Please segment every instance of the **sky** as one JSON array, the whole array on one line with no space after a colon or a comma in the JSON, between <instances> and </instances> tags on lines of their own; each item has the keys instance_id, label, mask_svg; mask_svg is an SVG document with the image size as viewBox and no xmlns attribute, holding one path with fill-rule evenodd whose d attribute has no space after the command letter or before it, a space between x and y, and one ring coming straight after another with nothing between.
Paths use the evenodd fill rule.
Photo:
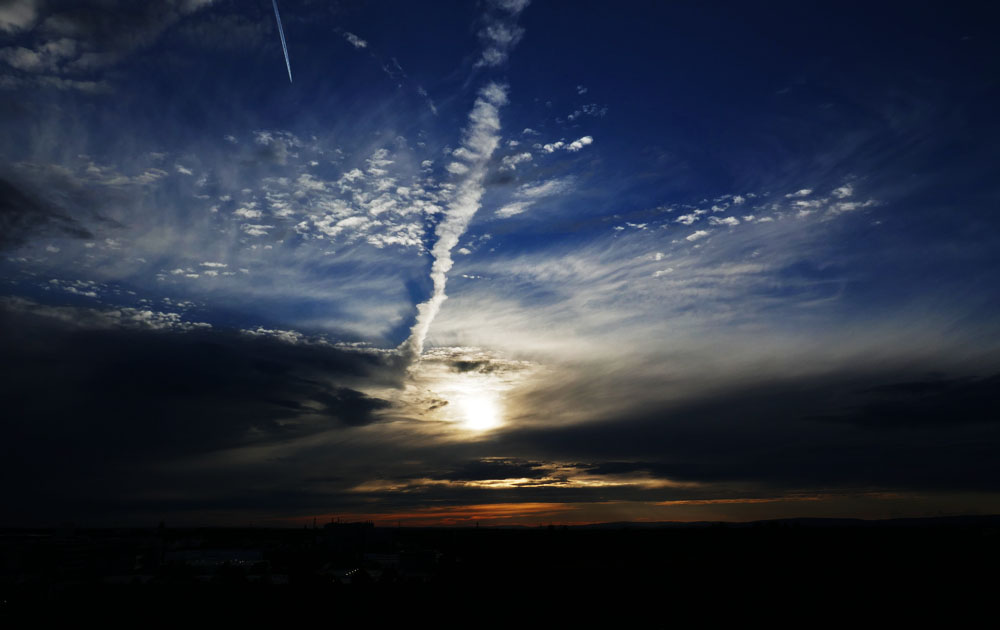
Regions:
<instances>
[{"instance_id":1,"label":"sky","mask_svg":"<svg viewBox=\"0 0 1000 630\"><path fill-rule=\"evenodd\" d=\"M1000 47L983 3L435 1L279 1L286 56L273 3L226 0L0 0L0 476L6 504L0 525L93 524L300 525L333 518L391 524L521 526L628 521L751 520L790 517L880 518L1000 512L1000 179L995 151L1000 139Z\"/></svg>"}]
</instances>

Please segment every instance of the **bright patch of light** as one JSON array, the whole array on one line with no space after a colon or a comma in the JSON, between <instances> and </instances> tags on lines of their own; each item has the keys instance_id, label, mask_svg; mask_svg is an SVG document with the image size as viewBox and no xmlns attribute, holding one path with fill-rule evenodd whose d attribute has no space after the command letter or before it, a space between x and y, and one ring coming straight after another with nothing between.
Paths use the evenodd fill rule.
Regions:
<instances>
[{"instance_id":1,"label":"bright patch of light","mask_svg":"<svg viewBox=\"0 0 1000 630\"><path fill-rule=\"evenodd\" d=\"M495 428L501 424L501 419L496 398L489 393L471 393L458 395L454 402L462 417L462 422L465 428L475 431L485 431Z\"/></svg>"}]
</instances>

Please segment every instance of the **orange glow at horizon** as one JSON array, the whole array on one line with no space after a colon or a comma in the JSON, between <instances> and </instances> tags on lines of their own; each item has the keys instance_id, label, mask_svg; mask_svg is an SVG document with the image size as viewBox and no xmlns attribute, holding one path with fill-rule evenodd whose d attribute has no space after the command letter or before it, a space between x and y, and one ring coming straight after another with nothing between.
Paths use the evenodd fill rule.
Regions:
<instances>
[{"instance_id":1,"label":"orange glow at horizon","mask_svg":"<svg viewBox=\"0 0 1000 630\"><path fill-rule=\"evenodd\" d=\"M493 525L515 525L534 526L539 524L544 517L553 517L545 522L555 522L554 517L578 510L578 505L563 503L502 503L498 504L478 504L455 506L434 506L406 512L360 513L345 513L298 517L288 519L298 523L311 523L314 518L325 523L339 518L344 521L372 521L376 524L393 525L399 524L418 527L427 526L439 526L472 525L478 522Z\"/></svg>"},{"instance_id":2,"label":"orange glow at horizon","mask_svg":"<svg viewBox=\"0 0 1000 630\"><path fill-rule=\"evenodd\" d=\"M371 521L380 526L436 527L441 526L472 526L478 523L487 526L518 526L533 527L550 524L559 525L582 525L621 521L644 522L669 520L677 522L707 520L702 516L688 515L670 510L687 506L744 505L779 503L824 502L832 497L822 495L793 495L784 497L699 499L647 502L612 501L580 503L499 503L425 507L396 512L350 512L304 516L286 519L301 525L312 523L314 518L323 523L337 520L348 521Z\"/></svg>"}]
</instances>

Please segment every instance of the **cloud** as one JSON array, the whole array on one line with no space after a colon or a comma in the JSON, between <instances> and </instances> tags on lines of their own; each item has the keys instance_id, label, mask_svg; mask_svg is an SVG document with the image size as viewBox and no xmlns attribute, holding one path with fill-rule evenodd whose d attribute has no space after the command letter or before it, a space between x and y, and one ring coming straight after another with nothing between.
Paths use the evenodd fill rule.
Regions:
<instances>
[{"instance_id":1,"label":"cloud","mask_svg":"<svg viewBox=\"0 0 1000 630\"><path fill-rule=\"evenodd\" d=\"M454 175L463 175L469 172L469 168L466 164L459 162L452 162L446 165L446 170L450 173Z\"/></svg>"},{"instance_id":2,"label":"cloud","mask_svg":"<svg viewBox=\"0 0 1000 630\"><path fill-rule=\"evenodd\" d=\"M121 0L87 0L68 6L57 4L45 15L39 15L42 3L27 1L0 4L0 30L12 31L24 29L38 20L26 46L11 47L0 50L0 60L28 75L8 82L8 87L50 86L60 89L77 89L83 91L104 91L108 85L102 80L81 80L73 76L82 73L95 73L117 64L134 52L150 46L168 29L185 17L211 4L211 0L167 0L139 5Z\"/></svg>"},{"instance_id":3,"label":"cloud","mask_svg":"<svg viewBox=\"0 0 1000 630\"><path fill-rule=\"evenodd\" d=\"M536 144L534 148L540 148L543 152L551 154L563 149L572 152L577 152L586 146L593 143L593 138L590 136L584 136L568 144L561 140L553 143L547 143L540 146Z\"/></svg>"},{"instance_id":4,"label":"cloud","mask_svg":"<svg viewBox=\"0 0 1000 630\"><path fill-rule=\"evenodd\" d=\"M723 225L731 227L734 227L740 224L740 221L735 217L729 216L731 217L720 218L715 216L711 216L708 221L710 225Z\"/></svg>"},{"instance_id":5,"label":"cloud","mask_svg":"<svg viewBox=\"0 0 1000 630\"><path fill-rule=\"evenodd\" d=\"M786 198L799 198L808 196L812 194L813 190L808 188L804 188L792 193L790 193L785 195Z\"/></svg>"},{"instance_id":6,"label":"cloud","mask_svg":"<svg viewBox=\"0 0 1000 630\"><path fill-rule=\"evenodd\" d=\"M841 199L852 196L854 191L852 184L846 184L833 190L832 195L837 198Z\"/></svg>"},{"instance_id":7,"label":"cloud","mask_svg":"<svg viewBox=\"0 0 1000 630\"><path fill-rule=\"evenodd\" d=\"M0 468L5 479L15 473L32 478L31 489L6 486L8 500L34 517L69 509L79 514L102 511L103 500L112 495L135 510L167 488L194 496L208 488L229 496L240 492L233 483L201 473L188 478L178 472L163 486L162 470L199 457L225 459L225 452L242 447L259 449L291 440L344 432L377 422L377 412L389 404L351 387L358 382L391 384L399 373L374 354L201 329L178 332L173 320L159 321L151 315L145 324L81 326L84 321L114 321L110 315L84 309L54 315L39 305L16 305L7 300L0 304L0 382L4 402L18 409L16 420L6 414L0 426L5 444L18 443L17 452L5 448ZM47 395L58 372L59 397Z\"/></svg>"},{"instance_id":8,"label":"cloud","mask_svg":"<svg viewBox=\"0 0 1000 630\"><path fill-rule=\"evenodd\" d=\"M12 33L27 29L35 23L42 0L3 0L0 4L0 31Z\"/></svg>"},{"instance_id":9,"label":"cloud","mask_svg":"<svg viewBox=\"0 0 1000 630\"><path fill-rule=\"evenodd\" d=\"M344 32L344 36L347 41L356 48L361 49L366 48L368 45L367 41L350 32Z\"/></svg>"},{"instance_id":10,"label":"cloud","mask_svg":"<svg viewBox=\"0 0 1000 630\"><path fill-rule=\"evenodd\" d=\"M540 199L566 192L571 186L574 180L571 176L563 178L556 178L538 183L532 183L524 184L518 188L514 195L517 200L503 206L494 213L497 218L508 218L523 213Z\"/></svg>"},{"instance_id":11,"label":"cloud","mask_svg":"<svg viewBox=\"0 0 1000 630\"><path fill-rule=\"evenodd\" d=\"M483 48L480 58L476 63L476 67L493 67L501 65L506 62L510 51L520 40L524 34L524 30L516 24L516 19L519 13L530 4L527 0L492 0L489 4L490 9L484 17L485 24L480 30L478 34L483 44Z\"/></svg>"},{"instance_id":12,"label":"cloud","mask_svg":"<svg viewBox=\"0 0 1000 630\"><path fill-rule=\"evenodd\" d=\"M498 8L515 15L525 9L530 4L531 0L490 0L491 4Z\"/></svg>"},{"instance_id":13,"label":"cloud","mask_svg":"<svg viewBox=\"0 0 1000 630\"><path fill-rule=\"evenodd\" d=\"M734 383L710 392L701 392L683 401L638 403L631 411L620 409L606 420L569 427L535 426L504 436L502 445L509 452L534 452L538 457L574 461L600 460L590 473L615 474L645 470L657 477L708 484L746 483L776 491L801 488L1000 491L1000 467L982 451L975 434L992 441L1000 432L996 414L1000 401L996 393L997 375L903 381L908 368L883 366L860 369L845 366L819 375L757 376L750 385ZM939 440L947 434L952 447L941 449Z\"/></svg>"},{"instance_id":14,"label":"cloud","mask_svg":"<svg viewBox=\"0 0 1000 630\"><path fill-rule=\"evenodd\" d=\"M76 50L76 42L68 37L43 43L35 50L22 47L9 47L0 49L0 60L17 69L27 72L52 72L57 70L60 63L66 59L75 56Z\"/></svg>"},{"instance_id":15,"label":"cloud","mask_svg":"<svg viewBox=\"0 0 1000 630\"><path fill-rule=\"evenodd\" d=\"M523 184L517 191L516 195L523 198L534 199L558 194L567 191L573 183L573 179L569 177L564 178L557 178L538 183Z\"/></svg>"},{"instance_id":16,"label":"cloud","mask_svg":"<svg viewBox=\"0 0 1000 630\"><path fill-rule=\"evenodd\" d=\"M522 213L530 207L534 203L529 201L530 202L515 202L504 206L496 211L495 215L499 218L508 218Z\"/></svg>"},{"instance_id":17,"label":"cloud","mask_svg":"<svg viewBox=\"0 0 1000 630\"><path fill-rule=\"evenodd\" d=\"M433 292L430 298L418 306L418 314L409 336L399 348L407 360L412 361L420 357L430 326L447 296L445 292L448 272L453 264L451 252L479 208L484 190L483 182L488 162L499 144L499 108L507 102L506 88L496 83L490 83L482 88L469 115L469 124L465 130L462 146L464 150L463 156L468 162L454 196L445 209L444 217L435 230L437 240L431 250L433 261L431 271Z\"/></svg>"},{"instance_id":18,"label":"cloud","mask_svg":"<svg viewBox=\"0 0 1000 630\"><path fill-rule=\"evenodd\" d=\"M693 242L709 236L710 231L704 230L698 230L686 237L686 240Z\"/></svg>"},{"instance_id":19,"label":"cloud","mask_svg":"<svg viewBox=\"0 0 1000 630\"><path fill-rule=\"evenodd\" d=\"M258 237L267 236L269 230L274 229L275 225L249 224L242 224L241 227L242 231L248 235Z\"/></svg>"},{"instance_id":20,"label":"cloud","mask_svg":"<svg viewBox=\"0 0 1000 630\"><path fill-rule=\"evenodd\" d=\"M852 212L860 209L872 207L879 204L874 200L870 199L863 202L857 201L853 201L849 202L845 201L833 203L828 208L828 213L831 215L835 215L846 212Z\"/></svg>"},{"instance_id":21,"label":"cloud","mask_svg":"<svg viewBox=\"0 0 1000 630\"><path fill-rule=\"evenodd\" d=\"M29 238L42 235L53 234L81 239L93 238L93 234L72 217L69 211L46 200L34 191L6 179L0 178L0 250L25 244Z\"/></svg>"},{"instance_id":22,"label":"cloud","mask_svg":"<svg viewBox=\"0 0 1000 630\"><path fill-rule=\"evenodd\" d=\"M582 105L579 109L574 111L567 116L567 120L573 121L585 115L595 117L604 117L608 111L608 106L600 106L595 103Z\"/></svg>"},{"instance_id":23,"label":"cloud","mask_svg":"<svg viewBox=\"0 0 1000 630\"><path fill-rule=\"evenodd\" d=\"M256 219L262 217L262 212L256 208L256 202L250 202L242 206L233 211L233 215L248 219Z\"/></svg>"},{"instance_id":24,"label":"cloud","mask_svg":"<svg viewBox=\"0 0 1000 630\"><path fill-rule=\"evenodd\" d=\"M517 165L532 160L532 154L528 152L523 152L523 153L506 156L501 160L503 169L515 170Z\"/></svg>"},{"instance_id":25,"label":"cloud","mask_svg":"<svg viewBox=\"0 0 1000 630\"><path fill-rule=\"evenodd\" d=\"M580 150L584 147L593 143L593 138L590 136L584 136L569 144L565 149L572 152L576 152Z\"/></svg>"}]
</instances>

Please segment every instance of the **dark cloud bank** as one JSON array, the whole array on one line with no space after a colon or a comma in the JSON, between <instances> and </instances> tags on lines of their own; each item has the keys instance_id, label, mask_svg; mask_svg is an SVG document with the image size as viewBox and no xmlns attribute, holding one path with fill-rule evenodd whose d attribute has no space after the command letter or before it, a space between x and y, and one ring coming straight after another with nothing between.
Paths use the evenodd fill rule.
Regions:
<instances>
[{"instance_id":1,"label":"dark cloud bank","mask_svg":"<svg viewBox=\"0 0 1000 630\"><path fill-rule=\"evenodd\" d=\"M171 496L195 489L198 479L172 480L155 471L157 464L241 446L279 442L329 430L362 426L374 421L373 412L388 404L353 389L352 383L394 383L399 373L374 355L212 331L184 332L87 328L6 307L0 311L0 395L3 401L3 478L12 511L6 512L13 521L30 520L34 514L83 513L92 515L97 505L114 504L118 497L143 495L143 487L165 488Z\"/></svg>"},{"instance_id":2,"label":"dark cloud bank","mask_svg":"<svg viewBox=\"0 0 1000 630\"><path fill-rule=\"evenodd\" d=\"M736 387L669 407L645 405L638 391L635 404L612 417L581 426L508 430L485 440L467 442L384 443L299 449L293 461L232 462L229 474L223 457L208 471L169 472L171 463L213 456L242 447L269 447L328 433L349 437L380 419L389 402L361 393L364 388L399 385L403 372L380 355L209 330L186 332L90 328L8 307L0 311L0 393L4 404L2 470L8 524L45 523L68 517L99 522L242 510L276 517L364 510L367 504L384 511L430 505L524 501L578 502L628 500L657 501L765 496L798 493L885 491L1000 491L1000 375L950 377L941 374L915 379L890 370L844 373ZM706 484L700 487L560 487L568 472L601 477L628 475ZM403 492L384 487L358 493L356 486L374 478L382 481L428 479L440 481ZM486 489L467 482L513 478L528 480L519 488Z\"/></svg>"},{"instance_id":3,"label":"dark cloud bank","mask_svg":"<svg viewBox=\"0 0 1000 630\"><path fill-rule=\"evenodd\" d=\"M512 450L603 462L590 469L595 474L619 474L643 471L659 477L688 481L744 482L779 490L856 489L1000 491L1000 461L995 456L1000 446L1000 374L950 379L939 374L916 380L905 377L914 367L868 371L861 367L817 378L786 379L740 387L671 406L626 410L612 421L568 428L522 430L505 436Z\"/></svg>"}]
</instances>

